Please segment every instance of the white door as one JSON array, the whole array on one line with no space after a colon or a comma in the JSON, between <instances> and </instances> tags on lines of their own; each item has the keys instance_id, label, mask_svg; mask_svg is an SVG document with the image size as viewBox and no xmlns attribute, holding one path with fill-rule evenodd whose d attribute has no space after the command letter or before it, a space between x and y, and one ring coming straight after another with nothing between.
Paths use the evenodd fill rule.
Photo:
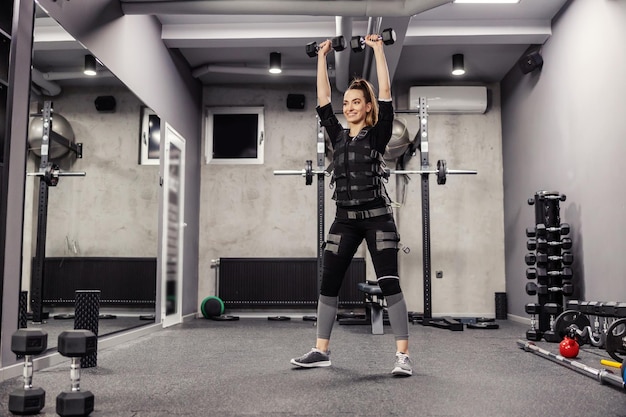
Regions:
<instances>
[{"instance_id":1,"label":"white door","mask_svg":"<svg viewBox=\"0 0 626 417\"><path fill-rule=\"evenodd\" d=\"M161 260L162 281L161 317L164 328L182 322L182 290L183 274L182 267L184 227L184 201L185 141L170 125L166 123L164 139L163 196L163 236Z\"/></svg>"}]
</instances>

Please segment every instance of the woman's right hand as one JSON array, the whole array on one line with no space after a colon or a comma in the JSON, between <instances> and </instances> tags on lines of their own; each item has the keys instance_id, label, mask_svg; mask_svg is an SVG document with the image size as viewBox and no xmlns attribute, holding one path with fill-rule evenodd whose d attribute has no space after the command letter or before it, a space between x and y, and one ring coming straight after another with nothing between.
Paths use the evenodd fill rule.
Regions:
<instances>
[{"instance_id":1,"label":"woman's right hand","mask_svg":"<svg viewBox=\"0 0 626 417\"><path fill-rule=\"evenodd\" d=\"M325 57L331 50L331 42L330 40L326 40L322 42L321 42L318 47L318 55L320 55L320 54Z\"/></svg>"}]
</instances>

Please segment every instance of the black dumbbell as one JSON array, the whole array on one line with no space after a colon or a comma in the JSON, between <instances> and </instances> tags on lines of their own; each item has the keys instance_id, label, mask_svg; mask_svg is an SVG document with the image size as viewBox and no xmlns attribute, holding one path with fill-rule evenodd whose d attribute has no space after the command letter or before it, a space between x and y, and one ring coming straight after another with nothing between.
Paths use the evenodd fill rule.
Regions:
<instances>
[{"instance_id":1,"label":"black dumbbell","mask_svg":"<svg viewBox=\"0 0 626 417\"><path fill-rule=\"evenodd\" d=\"M379 36L379 40L382 40L385 45L390 45L395 43L396 39L396 35L395 31L391 28L386 28L388 29L383 30ZM361 36L355 36L351 37L350 46L353 52L362 52L365 48L365 38Z\"/></svg>"},{"instance_id":2,"label":"black dumbbell","mask_svg":"<svg viewBox=\"0 0 626 417\"><path fill-rule=\"evenodd\" d=\"M549 271L544 268L527 268L526 275L527 279L533 279L542 278L550 276L561 276L565 279L569 279L573 276L573 272L571 268L566 267L561 270L553 271Z\"/></svg>"},{"instance_id":3,"label":"black dumbbell","mask_svg":"<svg viewBox=\"0 0 626 417\"><path fill-rule=\"evenodd\" d=\"M570 252L565 252L560 255L553 255L549 256L543 253L537 253L536 257L536 261L538 266L546 266L549 261L561 261L565 265L571 265L573 262L573 256ZM531 265L533 264L528 264Z\"/></svg>"},{"instance_id":4,"label":"black dumbbell","mask_svg":"<svg viewBox=\"0 0 626 417\"><path fill-rule=\"evenodd\" d=\"M32 388L33 366L32 357L41 354L46 350L48 336L45 331L38 329L19 329L11 336L11 350L16 354L24 357L23 380L23 387L17 389L10 393L9 397L8 408L11 413L19 415L33 415L38 414L45 407L45 391L41 388Z\"/></svg>"},{"instance_id":5,"label":"black dumbbell","mask_svg":"<svg viewBox=\"0 0 626 417\"><path fill-rule=\"evenodd\" d=\"M67 330L58 335L58 350L60 354L71 359L70 373L71 385L71 391L65 391L60 393L56 399L56 413L63 417L70 416L87 416L94 410L95 396L89 391L80 391L80 358L96 352L97 348L97 338L93 332L86 330Z\"/></svg>"},{"instance_id":6,"label":"black dumbbell","mask_svg":"<svg viewBox=\"0 0 626 417\"><path fill-rule=\"evenodd\" d=\"M563 295L569 295L573 294L573 286L571 283L567 283L560 287L558 286L538 285L533 282L528 282L525 289L528 295L537 295L535 294L546 295L552 292L562 292Z\"/></svg>"},{"instance_id":7,"label":"black dumbbell","mask_svg":"<svg viewBox=\"0 0 626 417\"><path fill-rule=\"evenodd\" d=\"M346 48L346 42L343 36L338 36L331 39L331 48L337 52L342 51ZM316 42L311 42L306 44L306 52L309 57L316 57L319 50L319 47Z\"/></svg>"},{"instance_id":8,"label":"black dumbbell","mask_svg":"<svg viewBox=\"0 0 626 417\"><path fill-rule=\"evenodd\" d=\"M566 235L570 233L570 228L569 224L563 222L560 226L556 227L548 227L547 228L545 224L538 224L536 227L536 235L542 237L546 236L548 232L558 232L562 235Z\"/></svg>"},{"instance_id":9,"label":"black dumbbell","mask_svg":"<svg viewBox=\"0 0 626 417\"><path fill-rule=\"evenodd\" d=\"M569 238L563 238L559 241L548 241L545 239L540 238L534 239L536 238L532 238L527 240L527 250L533 250L537 249L544 250L551 246L555 247L558 246L562 247L564 249L571 249L572 245L572 240Z\"/></svg>"}]
</instances>

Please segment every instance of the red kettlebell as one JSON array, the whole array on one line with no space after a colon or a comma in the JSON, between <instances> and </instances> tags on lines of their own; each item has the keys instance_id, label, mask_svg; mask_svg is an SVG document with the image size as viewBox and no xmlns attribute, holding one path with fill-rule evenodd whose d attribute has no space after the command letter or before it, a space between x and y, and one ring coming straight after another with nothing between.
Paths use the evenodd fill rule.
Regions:
<instances>
[{"instance_id":1,"label":"red kettlebell","mask_svg":"<svg viewBox=\"0 0 626 417\"><path fill-rule=\"evenodd\" d=\"M574 339L567 336L560 342L559 349L560 353L563 357L570 358L574 358L578 356L579 350L579 346L578 342Z\"/></svg>"}]
</instances>

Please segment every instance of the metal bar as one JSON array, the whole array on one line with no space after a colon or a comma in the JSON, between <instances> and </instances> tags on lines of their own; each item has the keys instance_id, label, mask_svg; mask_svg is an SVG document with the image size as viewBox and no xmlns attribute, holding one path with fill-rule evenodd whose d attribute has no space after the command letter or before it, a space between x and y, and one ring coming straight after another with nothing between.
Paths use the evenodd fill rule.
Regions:
<instances>
[{"instance_id":1,"label":"metal bar","mask_svg":"<svg viewBox=\"0 0 626 417\"><path fill-rule=\"evenodd\" d=\"M423 324L428 324L432 318L431 272L430 224L429 201L429 174L423 172L421 176L422 212L423 257L423 297L424 305ZM426 98L420 97L419 101L420 137L421 161L421 171L430 171L429 166L428 129L428 116L427 111Z\"/></svg>"},{"instance_id":2,"label":"metal bar","mask_svg":"<svg viewBox=\"0 0 626 417\"><path fill-rule=\"evenodd\" d=\"M325 158L325 147L324 130L320 123L319 117L317 117L317 171L315 172L317 175L317 216L318 220L317 225L317 234L318 238L317 245L317 292L319 296L321 288L323 265L323 253L325 226L325 187L324 185L326 172L324 168Z\"/></svg>"},{"instance_id":3,"label":"metal bar","mask_svg":"<svg viewBox=\"0 0 626 417\"><path fill-rule=\"evenodd\" d=\"M626 390L626 385L622 377L611 373L603 369L602 370L591 367L584 364L553 353L539 347L530 341L518 340L516 345L528 352L534 353L571 369L584 375L591 377L601 383L606 383L617 387Z\"/></svg>"},{"instance_id":4,"label":"metal bar","mask_svg":"<svg viewBox=\"0 0 626 417\"><path fill-rule=\"evenodd\" d=\"M86 176L86 172L77 172L79 171L73 172L65 172L56 170L52 170L51 172L53 176ZM32 173L28 173L25 175L30 176L43 176L46 174L43 172L34 172Z\"/></svg>"},{"instance_id":5,"label":"metal bar","mask_svg":"<svg viewBox=\"0 0 626 417\"><path fill-rule=\"evenodd\" d=\"M42 323L43 307L42 303L44 266L46 244L47 226L48 196L49 188L42 175L40 179L39 190L36 247L31 279L31 300L32 322L37 323ZM52 129L52 102L45 100L43 111L43 123L40 164L40 170L44 172L48 164L49 140Z\"/></svg>"}]
</instances>

